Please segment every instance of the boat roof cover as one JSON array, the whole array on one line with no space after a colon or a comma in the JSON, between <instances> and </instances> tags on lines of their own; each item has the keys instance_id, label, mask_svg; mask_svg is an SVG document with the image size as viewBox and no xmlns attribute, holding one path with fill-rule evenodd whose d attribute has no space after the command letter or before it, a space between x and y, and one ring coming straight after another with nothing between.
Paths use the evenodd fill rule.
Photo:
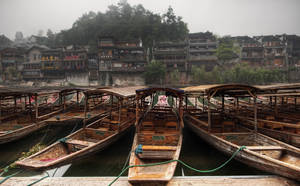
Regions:
<instances>
[{"instance_id":1,"label":"boat roof cover","mask_svg":"<svg viewBox=\"0 0 300 186\"><path fill-rule=\"evenodd\" d=\"M167 96L170 95L176 97L180 97L184 94L184 90L175 88L158 87L146 87L148 88L144 88L136 90L136 94L139 95L143 95L143 97L145 97L159 91L165 91Z\"/></svg>"},{"instance_id":2,"label":"boat roof cover","mask_svg":"<svg viewBox=\"0 0 300 186\"><path fill-rule=\"evenodd\" d=\"M124 98L133 97L136 95L136 90L141 89L146 87L144 86L133 86L129 87L123 87L109 88L97 89L84 92L89 95L94 95L101 94L105 93L115 95L115 96Z\"/></svg>"},{"instance_id":3,"label":"boat roof cover","mask_svg":"<svg viewBox=\"0 0 300 186\"><path fill-rule=\"evenodd\" d=\"M250 94L253 94L262 91L257 87L244 84L213 84L211 85L204 85L194 86L182 88L185 92L185 94L199 94L204 96L205 95L210 97L216 95L216 96L225 95L233 96L238 95L248 95L253 96Z\"/></svg>"}]
</instances>

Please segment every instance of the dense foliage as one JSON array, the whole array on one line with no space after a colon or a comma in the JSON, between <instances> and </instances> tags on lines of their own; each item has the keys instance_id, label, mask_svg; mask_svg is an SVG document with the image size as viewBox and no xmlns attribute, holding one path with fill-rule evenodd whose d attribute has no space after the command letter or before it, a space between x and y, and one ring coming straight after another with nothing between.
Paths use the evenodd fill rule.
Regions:
<instances>
[{"instance_id":1,"label":"dense foliage","mask_svg":"<svg viewBox=\"0 0 300 186\"><path fill-rule=\"evenodd\" d=\"M146 9L141 5L131 6L126 0L122 0L116 5L110 5L105 13L100 12L96 13L91 11L91 12L83 14L79 19L75 21L71 29L61 31L56 36L54 40L52 36L52 43L55 39L56 44L65 45L73 44L86 45L96 45L98 36L112 36L118 39L124 40L137 39L142 39L143 43L146 47L152 46L154 41L171 40L179 40L184 38L188 32L187 24L183 22L181 17L176 15L170 6L167 13L162 15L154 13ZM53 35L47 33L48 37Z\"/></svg>"},{"instance_id":2,"label":"dense foliage","mask_svg":"<svg viewBox=\"0 0 300 186\"><path fill-rule=\"evenodd\" d=\"M166 73L166 68L164 64L158 61L152 60L151 62L147 64L144 74L145 80L147 85L148 84L154 84L158 85L159 84L163 84L164 82L165 77Z\"/></svg>"},{"instance_id":3,"label":"dense foliage","mask_svg":"<svg viewBox=\"0 0 300 186\"><path fill-rule=\"evenodd\" d=\"M219 61L224 63L225 62L236 57L239 52L239 48L235 47L234 48L233 41L230 36L225 36L223 37L218 39L219 44L217 49L216 52L216 56L218 57Z\"/></svg>"},{"instance_id":4,"label":"dense foliage","mask_svg":"<svg viewBox=\"0 0 300 186\"><path fill-rule=\"evenodd\" d=\"M202 67L196 67L192 68L192 75L193 83L201 84L224 83L234 83L255 84L267 84L275 82L283 82L287 81L287 74L285 71L277 69L268 69L260 67L258 68L251 67L246 64L238 64L229 69L226 69L221 66L216 66L213 70L208 72Z\"/></svg>"}]
</instances>

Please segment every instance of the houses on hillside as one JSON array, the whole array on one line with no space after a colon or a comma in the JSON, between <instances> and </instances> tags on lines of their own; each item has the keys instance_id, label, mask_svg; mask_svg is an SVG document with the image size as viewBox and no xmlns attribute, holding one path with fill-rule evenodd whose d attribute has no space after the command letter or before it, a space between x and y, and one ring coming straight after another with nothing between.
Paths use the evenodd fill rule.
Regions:
<instances>
[{"instance_id":1,"label":"houses on hillside","mask_svg":"<svg viewBox=\"0 0 300 186\"><path fill-rule=\"evenodd\" d=\"M71 82L75 79L76 81L108 85L137 84L143 84L143 73L148 62L153 59L161 62L166 66L167 74L175 71L179 73L179 78L181 83L186 83L193 67L198 67L202 66L208 71L212 70L215 66L221 64L217 54L219 43L218 38L210 32L190 33L183 41L174 41L154 42L152 48L145 48L140 39L132 40L121 40L108 36L102 36L98 38L98 51L91 52L87 46L67 46L59 48L49 48L43 45L34 44L19 45L15 46L2 36L1 38L8 46L0 48L0 67L2 81L12 81L16 80L35 81L46 81L59 80L62 82ZM282 68L293 67L298 68L300 64L300 37L295 35L287 35L278 35L256 36L252 37L244 36L230 37L235 49L231 62L236 63L246 63L252 66L263 66L269 68ZM44 39L42 38L32 37L31 40Z\"/></svg>"}]
</instances>

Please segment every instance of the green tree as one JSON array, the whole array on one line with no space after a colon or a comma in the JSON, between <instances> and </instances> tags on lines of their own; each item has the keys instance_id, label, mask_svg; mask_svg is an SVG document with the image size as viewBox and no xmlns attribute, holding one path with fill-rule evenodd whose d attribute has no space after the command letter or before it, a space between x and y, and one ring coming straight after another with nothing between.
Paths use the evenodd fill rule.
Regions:
<instances>
[{"instance_id":1,"label":"green tree","mask_svg":"<svg viewBox=\"0 0 300 186\"><path fill-rule=\"evenodd\" d=\"M180 73L178 69L176 69L170 73L170 80L171 84L179 84L180 82L179 83L180 77Z\"/></svg>"},{"instance_id":2,"label":"green tree","mask_svg":"<svg viewBox=\"0 0 300 186\"><path fill-rule=\"evenodd\" d=\"M166 69L165 65L158 61L152 60L151 62L147 64L144 74L145 80L147 85L148 84L162 84L164 81L166 73Z\"/></svg>"},{"instance_id":3,"label":"green tree","mask_svg":"<svg viewBox=\"0 0 300 186\"><path fill-rule=\"evenodd\" d=\"M223 64L227 61L232 59L236 56L235 51L239 50L233 46L233 42L230 36L225 36L223 37L218 39L219 43L218 47L216 51L216 55L221 63L222 64Z\"/></svg>"},{"instance_id":4,"label":"green tree","mask_svg":"<svg viewBox=\"0 0 300 186\"><path fill-rule=\"evenodd\" d=\"M66 45L73 44L86 45L97 39L100 36L112 36L118 39L122 40L141 39L145 47L151 48L154 42L154 41L177 40L185 38L188 32L187 24L183 22L181 17L175 15L175 13L170 6L166 14L162 15L154 13L146 9L140 4L132 6L126 0L122 0L116 5L110 5L105 13L99 12L98 13L90 12L84 14L76 20L71 29L63 30L60 33L56 34L56 45Z\"/></svg>"}]
</instances>

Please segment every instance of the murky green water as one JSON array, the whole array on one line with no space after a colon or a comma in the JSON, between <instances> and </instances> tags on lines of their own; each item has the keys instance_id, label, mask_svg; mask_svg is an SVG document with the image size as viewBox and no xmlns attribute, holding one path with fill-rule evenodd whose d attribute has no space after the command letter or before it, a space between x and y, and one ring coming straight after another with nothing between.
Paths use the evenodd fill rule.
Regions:
<instances>
[{"instance_id":1,"label":"murky green water","mask_svg":"<svg viewBox=\"0 0 300 186\"><path fill-rule=\"evenodd\" d=\"M71 166L63 176L115 176L119 174L123 167L130 151L132 142L133 142L134 130L132 130L125 135L117 142L104 150L72 164ZM186 163L196 168L203 170L215 168L227 160L229 157L218 151L202 140L195 134L186 128L183 132L184 136L180 159ZM43 139L43 143L48 144L69 134L73 130L73 125L68 127L52 127L46 128L27 137L27 138L11 143L4 145L0 145L0 166L3 167L19 158L22 152L26 151ZM233 160L230 163L217 172L206 174L194 172L178 164L175 175L181 176L183 171L185 176L197 176L220 175L261 175L266 173L247 166L237 161ZM17 175L20 176L31 176L41 174L41 172L25 171ZM17 171L16 169L10 170L6 175L10 174Z\"/></svg>"}]
</instances>

